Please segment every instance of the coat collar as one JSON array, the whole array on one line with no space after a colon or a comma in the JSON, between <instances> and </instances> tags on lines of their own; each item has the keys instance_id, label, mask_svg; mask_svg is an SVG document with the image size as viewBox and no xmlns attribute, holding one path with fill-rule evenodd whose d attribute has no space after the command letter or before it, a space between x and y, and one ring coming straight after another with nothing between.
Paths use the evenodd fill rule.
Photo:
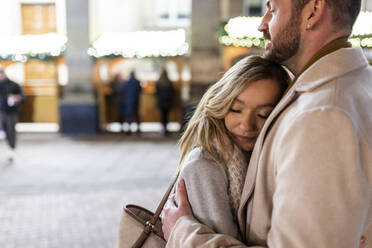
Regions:
<instances>
[{"instance_id":1,"label":"coat collar","mask_svg":"<svg viewBox=\"0 0 372 248\"><path fill-rule=\"evenodd\" d=\"M302 74L304 72L316 62L321 58L338 50L342 48L352 47L350 42L348 42L348 37L340 37L328 43L316 52L305 65L302 69L294 78L290 84L286 92L295 84L297 80Z\"/></svg>"},{"instance_id":2,"label":"coat collar","mask_svg":"<svg viewBox=\"0 0 372 248\"><path fill-rule=\"evenodd\" d=\"M313 64L304 72L298 77L296 84L293 86L297 92L303 92L310 91L322 85L331 80L360 68L369 64L363 53L362 49L359 47L357 48L346 48L340 49L324 57L320 58L317 62ZM326 73L324 72L326 67Z\"/></svg>"},{"instance_id":3,"label":"coat collar","mask_svg":"<svg viewBox=\"0 0 372 248\"><path fill-rule=\"evenodd\" d=\"M253 192L255 184L258 166L265 138L275 121L279 116L291 103L295 101L302 92L310 91L326 83L335 78L368 65L368 62L365 57L361 48L342 48L321 58L313 64L299 76L295 83L281 100L268 118L257 140L248 168L239 209L238 212L238 216L246 216L247 211L246 204ZM242 218L239 222L240 229L243 235L246 233L246 218Z\"/></svg>"}]
</instances>

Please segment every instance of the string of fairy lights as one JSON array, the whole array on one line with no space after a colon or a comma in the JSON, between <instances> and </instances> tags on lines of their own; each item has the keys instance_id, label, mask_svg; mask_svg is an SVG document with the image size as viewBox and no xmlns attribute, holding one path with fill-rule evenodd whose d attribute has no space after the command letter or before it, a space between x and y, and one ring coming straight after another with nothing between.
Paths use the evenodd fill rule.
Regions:
<instances>
[{"instance_id":1,"label":"string of fairy lights","mask_svg":"<svg viewBox=\"0 0 372 248\"><path fill-rule=\"evenodd\" d=\"M184 29L175 29L177 30L161 31L142 31L123 33L104 33L94 42L88 50L88 55L92 56L96 58L111 56L120 56L128 58L163 57L183 56L189 52L189 45L186 39L186 33Z\"/></svg>"},{"instance_id":2,"label":"string of fairy lights","mask_svg":"<svg viewBox=\"0 0 372 248\"><path fill-rule=\"evenodd\" d=\"M264 40L261 31L260 33L257 29L261 21L262 17L236 17L229 20L227 24L225 24L219 36L219 43L225 46L248 47L253 47L264 48L267 41ZM353 31L349 39L353 46L360 46L364 48L372 48L372 12L361 12L358 17L354 26Z\"/></svg>"},{"instance_id":3,"label":"string of fairy lights","mask_svg":"<svg viewBox=\"0 0 372 248\"><path fill-rule=\"evenodd\" d=\"M184 28L166 31L142 31L123 33L104 33L95 41L91 44L86 53L94 58L109 57L143 58L148 57L162 57L183 56L188 54L190 49ZM42 60L54 59L63 54L67 46L67 36L55 33L48 33L50 34L9 36L0 36L0 60L10 60L24 62L31 58L36 58ZM221 29L218 40L223 46L250 47L264 48L267 41L263 40L262 33L257 30L262 18L263 17L236 17L230 19ZM359 46L365 48L372 48L372 12L361 12L358 17L354 26L353 31L349 39L353 46Z\"/></svg>"},{"instance_id":4,"label":"string of fairy lights","mask_svg":"<svg viewBox=\"0 0 372 248\"><path fill-rule=\"evenodd\" d=\"M183 56L189 52L189 44L186 40L186 31L181 29L165 31L142 31L123 33L104 33L95 41L91 45L87 51L88 55L97 58L113 56L120 56L129 58L164 57ZM63 35L54 33L33 35L23 35L10 37L2 36L0 44L0 60L10 60L24 62L31 58L35 58L43 60L54 59L61 55L66 50L67 42L67 37Z\"/></svg>"},{"instance_id":5,"label":"string of fairy lights","mask_svg":"<svg viewBox=\"0 0 372 248\"><path fill-rule=\"evenodd\" d=\"M31 58L36 58L42 60L57 58L59 56L64 52L66 48L67 38L65 35L54 33L47 33L49 34L30 35L8 36L0 36L0 60L11 60L15 61L24 62Z\"/></svg>"}]
</instances>

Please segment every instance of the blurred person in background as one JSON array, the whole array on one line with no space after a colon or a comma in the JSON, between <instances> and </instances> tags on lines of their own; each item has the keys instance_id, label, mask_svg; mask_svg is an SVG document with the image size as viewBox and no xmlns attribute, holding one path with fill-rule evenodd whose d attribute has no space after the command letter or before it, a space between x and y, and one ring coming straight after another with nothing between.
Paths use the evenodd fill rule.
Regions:
<instances>
[{"instance_id":1,"label":"blurred person in background","mask_svg":"<svg viewBox=\"0 0 372 248\"><path fill-rule=\"evenodd\" d=\"M125 120L125 94L123 89L123 85L124 81L120 73L116 73L114 77L110 84L113 100L117 110L117 120L121 125L122 130L124 131L123 125Z\"/></svg>"},{"instance_id":2,"label":"blurred person in background","mask_svg":"<svg viewBox=\"0 0 372 248\"><path fill-rule=\"evenodd\" d=\"M4 70L0 67L0 121L1 125L0 126L3 130L5 134L8 145L9 145L8 156L9 161L13 161L15 157L16 139L16 133L15 126L18 121L19 106L24 96L23 92L20 86L16 83L10 80L6 75Z\"/></svg>"},{"instance_id":3,"label":"blurred person in background","mask_svg":"<svg viewBox=\"0 0 372 248\"><path fill-rule=\"evenodd\" d=\"M128 127L125 131L126 135L131 133L131 124L134 119L137 123L137 132L140 132L140 126L139 105L139 99L141 90L141 86L139 81L136 77L134 71L132 71L129 78L123 85L123 90L125 97L124 103L125 107L125 121L128 125Z\"/></svg>"},{"instance_id":4,"label":"blurred person in background","mask_svg":"<svg viewBox=\"0 0 372 248\"><path fill-rule=\"evenodd\" d=\"M156 88L157 106L159 109L161 116L162 130L162 134L167 136L168 132L167 128L168 118L169 112L173 105L174 95L174 88L172 83L168 76L166 69L163 69L160 76L158 80L155 84Z\"/></svg>"}]
</instances>

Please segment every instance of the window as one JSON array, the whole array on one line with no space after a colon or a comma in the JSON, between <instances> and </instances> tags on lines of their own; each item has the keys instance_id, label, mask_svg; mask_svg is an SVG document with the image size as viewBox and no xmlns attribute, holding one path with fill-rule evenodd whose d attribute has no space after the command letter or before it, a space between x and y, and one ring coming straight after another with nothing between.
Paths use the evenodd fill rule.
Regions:
<instances>
[{"instance_id":1,"label":"window","mask_svg":"<svg viewBox=\"0 0 372 248\"><path fill-rule=\"evenodd\" d=\"M158 26L173 27L188 27L190 24L191 2L191 0L157 0L157 22Z\"/></svg>"},{"instance_id":2,"label":"window","mask_svg":"<svg viewBox=\"0 0 372 248\"><path fill-rule=\"evenodd\" d=\"M22 22L23 34L36 34L51 33L49 32L55 33L57 28L56 25L56 10L54 2L53 4L21 4L22 16Z\"/></svg>"},{"instance_id":3,"label":"window","mask_svg":"<svg viewBox=\"0 0 372 248\"><path fill-rule=\"evenodd\" d=\"M263 12L262 9L262 4L261 0L244 0L244 15L247 16L262 16Z\"/></svg>"}]
</instances>

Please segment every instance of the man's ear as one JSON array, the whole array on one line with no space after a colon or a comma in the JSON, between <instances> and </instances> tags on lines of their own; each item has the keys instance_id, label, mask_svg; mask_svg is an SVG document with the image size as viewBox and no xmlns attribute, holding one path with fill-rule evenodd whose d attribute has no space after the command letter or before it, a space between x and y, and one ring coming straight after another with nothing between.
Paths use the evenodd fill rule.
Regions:
<instances>
[{"instance_id":1,"label":"man's ear","mask_svg":"<svg viewBox=\"0 0 372 248\"><path fill-rule=\"evenodd\" d=\"M324 16L326 4L325 0L310 0L308 4L305 7L303 13L303 19L306 30L309 30L313 28Z\"/></svg>"}]
</instances>

